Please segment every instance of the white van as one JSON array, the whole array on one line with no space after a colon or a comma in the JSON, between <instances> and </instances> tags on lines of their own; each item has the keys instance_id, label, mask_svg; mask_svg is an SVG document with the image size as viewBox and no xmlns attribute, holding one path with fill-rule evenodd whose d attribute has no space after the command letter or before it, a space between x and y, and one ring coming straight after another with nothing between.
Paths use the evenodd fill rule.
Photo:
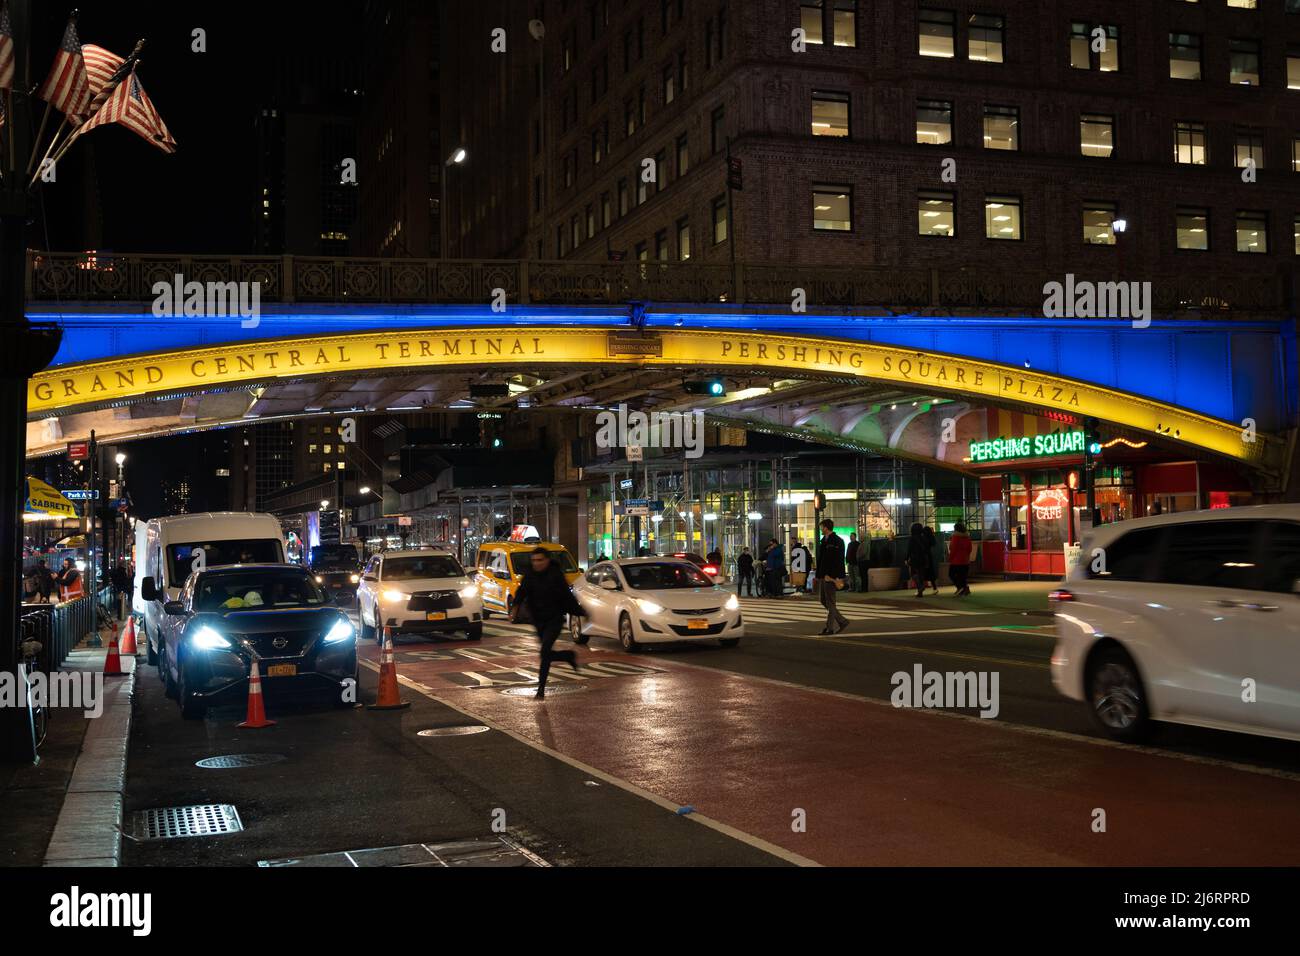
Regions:
<instances>
[{"instance_id":1,"label":"white van","mask_svg":"<svg viewBox=\"0 0 1300 956\"><path fill-rule=\"evenodd\" d=\"M164 601L178 600L181 588L197 565L211 567L236 564L275 564L285 562L285 539L279 520L270 514L219 512L156 518L148 521L142 538L138 529L135 580L136 608L144 622L149 663L155 663ZM142 584L150 578L160 600L143 600Z\"/></svg>"}]
</instances>

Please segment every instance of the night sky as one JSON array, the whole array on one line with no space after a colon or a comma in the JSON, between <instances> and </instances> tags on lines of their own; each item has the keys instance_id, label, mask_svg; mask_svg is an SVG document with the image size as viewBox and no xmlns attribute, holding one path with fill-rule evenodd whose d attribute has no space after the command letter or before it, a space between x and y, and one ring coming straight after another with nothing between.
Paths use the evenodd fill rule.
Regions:
<instances>
[{"instance_id":1,"label":"night sky","mask_svg":"<svg viewBox=\"0 0 1300 956\"><path fill-rule=\"evenodd\" d=\"M35 222L30 244L62 251L82 248L88 234L83 227L85 209L98 210L101 249L122 252L193 252L244 253L250 251L254 162L253 119L258 109L277 95L273 67L291 57L357 55L362 3L308 3L280 0L255 4L126 3L92 0L78 4L80 42L94 43L125 57L140 36L147 40L137 74L179 145L176 154L168 156L129 131L111 124L88 133L60 162L57 183L43 186L44 220ZM49 68L72 6L40 0L34 4L32 85L39 86ZM206 29L207 53L191 53L192 29ZM39 124L44 101L33 100L33 126ZM45 138L61 117L54 112Z\"/></svg>"}]
</instances>

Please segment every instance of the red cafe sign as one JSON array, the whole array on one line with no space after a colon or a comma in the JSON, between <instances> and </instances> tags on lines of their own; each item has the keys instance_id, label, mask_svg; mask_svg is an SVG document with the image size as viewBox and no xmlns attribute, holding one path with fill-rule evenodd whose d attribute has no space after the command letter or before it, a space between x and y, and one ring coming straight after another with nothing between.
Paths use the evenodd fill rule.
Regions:
<instances>
[{"instance_id":1,"label":"red cafe sign","mask_svg":"<svg viewBox=\"0 0 1300 956\"><path fill-rule=\"evenodd\" d=\"M1046 521L1061 520L1069 503L1068 493L1058 489L1045 489L1037 495L1032 504L1035 519L1039 521Z\"/></svg>"}]
</instances>

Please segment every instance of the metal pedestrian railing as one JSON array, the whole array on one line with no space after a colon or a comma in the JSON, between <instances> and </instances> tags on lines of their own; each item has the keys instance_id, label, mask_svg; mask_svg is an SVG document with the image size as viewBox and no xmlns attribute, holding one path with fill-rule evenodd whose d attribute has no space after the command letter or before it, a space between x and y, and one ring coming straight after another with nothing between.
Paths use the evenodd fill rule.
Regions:
<instances>
[{"instance_id":1,"label":"metal pedestrian railing","mask_svg":"<svg viewBox=\"0 0 1300 956\"><path fill-rule=\"evenodd\" d=\"M58 604L24 604L21 615L20 644L34 640L41 646L35 655L35 669L48 673L58 668L81 641L97 632L101 615L113 616L114 612L114 600L112 588L106 587L93 596L89 595Z\"/></svg>"}]
</instances>

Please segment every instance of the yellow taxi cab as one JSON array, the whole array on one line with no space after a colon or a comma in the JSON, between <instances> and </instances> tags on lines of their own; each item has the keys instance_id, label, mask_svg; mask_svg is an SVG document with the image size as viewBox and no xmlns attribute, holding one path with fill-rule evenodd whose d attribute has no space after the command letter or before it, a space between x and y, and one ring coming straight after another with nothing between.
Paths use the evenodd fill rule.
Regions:
<instances>
[{"instance_id":1,"label":"yellow taxi cab","mask_svg":"<svg viewBox=\"0 0 1300 956\"><path fill-rule=\"evenodd\" d=\"M475 581L481 592L484 618L492 611L508 615L512 606L514 596L522 582L524 572L530 568L530 552L539 547L546 549L564 572L567 581L571 586L582 573L571 553L560 544L540 541L509 540L488 542L481 545L477 554L475 573Z\"/></svg>"}]
</instances>

